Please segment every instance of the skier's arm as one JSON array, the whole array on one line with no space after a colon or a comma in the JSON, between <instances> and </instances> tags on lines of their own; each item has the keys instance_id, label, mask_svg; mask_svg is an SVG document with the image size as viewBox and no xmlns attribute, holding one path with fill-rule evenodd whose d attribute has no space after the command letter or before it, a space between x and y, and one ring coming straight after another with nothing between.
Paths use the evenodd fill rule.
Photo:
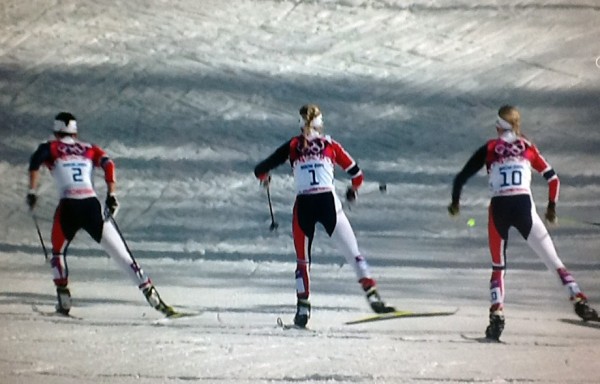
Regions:
<instances>
[{"instance_id":1,"label":"skier's arm","mask_svg":"<svg viewBox=\"0 0 600 384\"><path fill-rule=\"evenodd\" d=\"M29 189L26 197L26 201L30 209L33 210L37 202L37 189L39 185L39 180L40 176L39 169L41 165L45 162L50 159L50 144L46 142L47 143L40 144L36 150L31 156L28 170L29 176Z\"/></svg>"},{"instance_id":2,"label":"skier's arm","mask_svg":"<svg viewBox=\"0 0 600 384\"><path fill-rule=\"evenodd\" d=\"M471 157L460 172L456 176L454 179L452 191L452 201L449 210L452 206L456 211L454 214L458 213L459 202L462 189L470 177L474 175L484 166L487 152L487 144L479 148ZM450 211L451 215L454 212Z\"/></svg>"},{"instance_id":3,"label":"skier's arm","mask_svg":"<svg viewBox=\"0 0 600 384\"><path fill-rule=\"evenodd\" d=\"M116 172L114 162L107 155L101 158L100 164L104 171L105 177L105 181L107 188L107 194L111 195L116 192Z\"/></svg>"},{"instance_id":4,"label":"skier's arm","mask_svg":"<svg viewBox=\"0 0 600 384\"><path fill-rule=\"evenodd\" d=\"M331 140L332 145L335 150L335 163L338 165L350 176L352 185L351 184L351 188L355 191L359 189L362 184L364 180L363 173L357 163L347 151L337 141Z\"/></svg>"},{"instance_id":5,"label":"skier's arm","mask_svg":"<svg viewBox=\"0 0 600 384\"><path fill-rule=\"evenodd\" d=\"M104 177L107 188L107 193L108 195L116 193L116 174L115 165L112 159L108 156L104 150L96 145L92 145L93 156L92 160L95 167L99 167L103 169L104 173Z\"/></svg>"},{"instance_id":6,"label":"skier's arm","mask_svg":"<svg viewBox=\"0 0 600 384\"><path fill-rule=\"evenodd\" d=\"M34 153L31 155L28 169L29 173L29 188L30 192L34 191L37 189L39 181L39 169L44 162L50 158L50 145L47 141L46 143L40 144Z\"/></svg>"},{"instance_id":7,"label":"skier's arm","mask_svg":"<svg viewBox=\"0 0 600 384\"><path fill-rule=\"evenodd\" d=\"M560 181L558 176L552 167L539 152L537 148L533 146L535 152L535 156L532 162L532 167L542 175L547 180L548 186L548 203L545 217L549 223L555 223L557 219L556 210L556 202L558 201L560 186Z\"/></svg>"},{"instance_id":8,"label":"skier's arm","mask_svg":"<svg viewBox=\"0 0 600 384\"><path fill-rule=\"evenodd\" d=\"M275 168L282 164L289 158L290 154L290 147L291 139L278 148L271 155L261 162L255 167L254 172L255 176L262 181L267 178L270 171Z\"/></svg>"}]
</instances>

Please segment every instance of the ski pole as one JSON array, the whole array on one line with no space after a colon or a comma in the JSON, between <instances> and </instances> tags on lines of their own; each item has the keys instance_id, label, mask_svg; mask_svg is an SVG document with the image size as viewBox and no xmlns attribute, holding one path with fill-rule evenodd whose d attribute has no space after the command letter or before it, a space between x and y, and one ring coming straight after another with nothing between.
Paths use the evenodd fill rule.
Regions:
<instances>
[{"instance_id":1,"label":"ski pole","mask_svg":"<svg viewBox=\"0 0 600 384\"><path fill-rule=\"evenodd\" d=\"M132 258L133 260L133 256L123 235L115 219L113 214L111 214L109 209L105 206L105 213L104 211L105 219L105 223L107 222L111 222L117 233L122 241L125 248L128 253Z\"/></svg>"},{"instance_id":2,"label":"ski pole","mask_svg":"<svg viewBox=\"0 0 600 384\"><path fill-rule=\"evenodd\" d=\"M568 223L574 224L585 225L600 227L600 222L583 221L570 217L566 217L562 216L558 218L558 224L562 221Z\"/></svg>"},{"instance_id":3,"label":"ski pole","mask_svg":"<svg viewBox=\"0 0 600 384\"><path fill-rule=\"evenodd\" d=\"M275 220L273 210L270 192L270 184L267 184L267 189L266 187L267 193L268 201L271 219L270 231L273 231L278 228L278 224Z\"/></svg>"},{"instance_id":4,"label":"ski pole","mask_svg":"<svg viewBox=\"0 0 600 384\"><path fill-rule=\"evenodd\" d=\"M46 262L48 259L48 254L47 249L43 240L43 239L38 222L37 217L33 211L31 213L37 232L44 254Z\"/></svg>"}]
</instances>

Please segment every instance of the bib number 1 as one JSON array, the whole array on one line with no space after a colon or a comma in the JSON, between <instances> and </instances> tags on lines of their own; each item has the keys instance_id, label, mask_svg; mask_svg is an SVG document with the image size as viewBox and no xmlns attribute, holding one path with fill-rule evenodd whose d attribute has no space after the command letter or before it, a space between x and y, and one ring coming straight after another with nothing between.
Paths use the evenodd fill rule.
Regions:
<instances>
[{"instance_id":1,"label":"bib number 1","mask_svg":"<svg viewBox=\"0 0 600 384\"><path fill-rule=\"evenodd\" d=\"M316 178L316 171L313 169L308 170L308 171L310 175L310 185L313 186L318 185L319 183Z\"/></svg>"}]
</instances>

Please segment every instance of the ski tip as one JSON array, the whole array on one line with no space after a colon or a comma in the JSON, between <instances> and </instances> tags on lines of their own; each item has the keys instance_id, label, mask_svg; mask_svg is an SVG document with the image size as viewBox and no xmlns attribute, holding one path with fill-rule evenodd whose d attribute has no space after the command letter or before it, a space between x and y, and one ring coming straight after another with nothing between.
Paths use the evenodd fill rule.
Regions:
<instances>
[{"instance_id":1,"label":"ski tip","mask_svg":"<svg viewBox=\"0 0 600 384\"><path fill-rule=\"evenodd\" d=\"M187 312L179 312L175 311L175 312L168 314L164 317L167 319L175 319L187 317L193 317L201 315L203 313Z\"/></svg>"},{"instance_id":2,"label":"ski tip","mask_svg":"<svg viewBox=\"0 0 600 384\"><path fill-rule=\"evenodd\" d=\"M476 337L471 336L464 334L460 335L463 340L481 343L494 344L506 344L505 342L499 339L495 339L484 337L486 336Z\"/></svg>"},{"instance_id":3,"label":"ski tip","mask_svg":"<svg viewBox=\"0 0 600 384\"><path fill-rule=\"evenodd\" d=\"M83 320L83 318L81 317L70 314L70 313L66 314L55 310L49 311L44 310L40 308L36 305L32 303L31 309L32 307L32 311L40 315L48 317L54 317L67 319L78 320Z\"/></svg>"},{"instance_id":4,"label":"ski tip","mask_svg":"<svg viewBox=\"0 0 600 384\"><path fill-rule=\"evenodd\" d=\"M307 327L302 327L297 325L293 323L285 323L280 316L277 319L277 326L282 329L285 330L289 330L293 329L297 330L314 332L311 328Z\"/></svg>"}]
</instances>

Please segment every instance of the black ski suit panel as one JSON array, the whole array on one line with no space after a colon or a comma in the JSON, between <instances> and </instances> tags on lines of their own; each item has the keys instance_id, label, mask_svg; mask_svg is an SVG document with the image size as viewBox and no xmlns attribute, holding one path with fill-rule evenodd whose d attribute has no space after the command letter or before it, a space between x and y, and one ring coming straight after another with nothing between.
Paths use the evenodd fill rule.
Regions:
<instances>
[{"instance_id":1,"label":"black ski suit panel","mask_svg":"<svg viewBox=\"0 0 600 384\"><path fill-rule=\"evenodd\" d=\"M503 240L508 240L509 229L511 226L516 228L524 239L527 240L533 226L533 219L531 214L532 206L532 200L530 195L497 196L492 198L490 203L491 217L498 233Z\"/></svg>"},{"instance_id":2,"label":"black ski suit panel","mask_svg":"<svg viewBox=\"0 0 600 384\"><path fill-rule=\"evenodd\" d=\"M51 155L50 148L50 143L46 142L39 145L35 152L31 155L28 170L31 171L36 171L40 169L41 165L45 162L50 159Z\"/></svg>"},{"instance_id":3,"label":"black ski suit panel","mask_svg":"<svg viewBox=\"0 0 600 384\"><path fill-rule=\"evenodd\" d=\"M258 177L265 174L284 163L289 159L290 153L290 148L291 140L289 140L274 151L270 156L261 162L255 167L254 172L255 176Z\"/></svg>"},{"instance_id":4,"label":"black ski suit panel","mask_svg":"<svg viewBox=\"0 0 600 384\"><path fill-rule=\"evenodd\" d=\"M101 241L104 223L102 212L101 204L96 197L82 199L68 199L70 198L61 199L56 211L61 228L67 241L71 242L79 230L84 229L98 244Z\"/></svg>"},{"instance_id":5,"label":"black ski suit panel","mask_svg":"<svg viewBox=\"0 0 600 384\"><path fill-rule=\"evenodd\" d=\"M459 202L462 189L468 180L470 178L478 172L485 164L487 153L487 143L478 149L471 157L467 162L463 168L456 176L454 179L452 193L452 204L458 204Z\"/></svg>"},{"instance_id":6,"label":"black ski suit panel","mask_svg":"<svg viewBox=\"0 0 600 384\"><path fill-rule=\"evenodd\" d=\"M331 237L336 226L337 222L337 216L334 196L332 192L326 192L317 194L299 195L296 197L295 210L297 217L298 224L300 228L309 239L311 243L314 237L316 223L322 224L327 234Z\"/></svg>"}]
</instances>

